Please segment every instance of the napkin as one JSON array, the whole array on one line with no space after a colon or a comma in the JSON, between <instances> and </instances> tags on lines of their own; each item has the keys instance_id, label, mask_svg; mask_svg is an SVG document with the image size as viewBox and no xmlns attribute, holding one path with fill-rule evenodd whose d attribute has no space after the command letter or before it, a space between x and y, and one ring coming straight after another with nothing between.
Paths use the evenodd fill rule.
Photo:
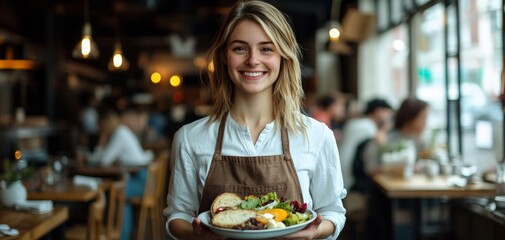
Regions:
<instances>
[{"instance_id":1,"label":"napkin","mask_svg":"<svg viewBox=\"0 0 505 240\"><path fill-rule=\"evenodd\" d=\"M34 213L38 213L40 214L50 212L53 210L53 202L50 200L25 200L27 201L23 201L17 202L13 207L17 210L24 211L28 211Z\"/></svg>"},{"instance_id":2,"label":"napkin","mask_svg":"<svg viewBox=\"0 0 505 240\"><path fill-rule=\"evenodd\" d=\"M73 178L73 184L75 185L86 186L92 189L97 189L100 183L101 183L101 179L99 178L86 176L80 175L75 175Z\"/></svg>"}]
</instances>

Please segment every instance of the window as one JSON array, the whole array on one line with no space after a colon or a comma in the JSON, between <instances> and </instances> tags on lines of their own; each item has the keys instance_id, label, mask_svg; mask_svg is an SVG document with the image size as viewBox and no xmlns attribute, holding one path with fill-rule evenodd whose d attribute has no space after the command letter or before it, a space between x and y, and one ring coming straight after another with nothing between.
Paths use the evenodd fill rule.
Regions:
<instances>
[{"instance_id":1,"label":"window","mask_svg":"<svg viewBox=\"0 0 505 240\"><path fill-rule=\"evenodd\" d=\"M394 24L400 23L401 22L403 17L404 17L403 5L402 4L403 0L391 0L391 9L392 7L391 14L391 18Z\"/></svg>"},{"instance_id":2,"label":"window","mask_svg":"<svg viewBox=\"0 0 505 240\"><path fill-rule=\"evenodd\" d=\"M378 29L381 30L386 30L389 26L389 13L388 8L389 10L388 1L390 0L379 0L377 1L378 15Z\"/></svg>"},{"instance_id":3,"label":"window","mask_svg":"<svg viewBox=\"0 0 505 240\"><path fill-rule=\"evenodd\" d=\"M446 129L446 105L445 82L445 61L444 30L443 26L444 18L444 8L442 4L438 4L423 12L417 13L413 21L414 35L413 43L415 48L414 70L416 74L416 96L420 99L427 101L430 105L430 112L428 120L428 129Z\"/></svg>"},{"instance_id":4,"label":"window","mask_svg":"<svg viewBox=\"0 0 505 240\"><path fill-rule=\"evenodd\" d=\"M502 52L502 22L501 1L491 0L460 0L460 10L461 68L461 84L460 88L461 104L461 116L463 155L470 160L477 160L481 169L486 169L488 165L494 164L493 159L502 157L501 141L503 137L501 105L498 98L501 93L501 74L503 61Z\"/></svg>"}]
</instances>

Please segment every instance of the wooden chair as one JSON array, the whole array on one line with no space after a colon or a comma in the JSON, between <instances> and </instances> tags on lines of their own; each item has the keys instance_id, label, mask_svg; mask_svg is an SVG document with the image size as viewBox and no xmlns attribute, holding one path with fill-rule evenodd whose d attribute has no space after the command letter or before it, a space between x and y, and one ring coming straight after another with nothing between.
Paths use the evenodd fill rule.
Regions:
<instances>
[{"instance_id":1,"label":"wooden chair","mask_svg":"<svg viewBox=\"0 0 505 240\"><path fill-rule=\"evenodd\" d=\"M104 191L100 191L100 192L96 200L93 202L88 210L88 214L87 225L81 224L75 224L69 227L65 231L65 239L70 240L79 240L83 239L90 240L99 240L102 234L103 230L103 224L105 208L106 203Z\"/></svg>"},{"instance_id":2,"label":"wooden chair","mask_svg":"<svg viewBox=\"0 0 505 240\"><path fill-rule=\"evenodd\" d=\"M165 184L164 172L163 171L168 158L168 152L162 152L156 157L155 161L149 164L146 183L143 196L141 197L131 197L127 200L134 206L139 206L140 210L138 221L137 239L145 239L146 223L149 219L151 223L152 229L151 235L153 239L159 240L162 233L161 231L162 227L161 216L162 212L160 204L160 200Z\"/></svg>"},{"instance_id":3,"label":"wooden chair","mask_svg":"<svg viewBox=\"0 0 505 240\"><path fill-rule=\"evenodd\" d=\"M125 202L125 189L126 185L124 179L119 181L115 181L110 188L109 195L108 205L107 218L106 232L105 236L107 240L119 240L121 237L121 233L123 218L123 214Z\"/></svg>"}]
</instances>

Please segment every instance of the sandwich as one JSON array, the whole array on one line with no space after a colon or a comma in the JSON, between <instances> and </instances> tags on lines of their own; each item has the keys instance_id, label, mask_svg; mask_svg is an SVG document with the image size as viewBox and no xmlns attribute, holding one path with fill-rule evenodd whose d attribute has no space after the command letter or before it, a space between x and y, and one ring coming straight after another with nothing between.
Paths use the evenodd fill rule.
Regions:
<instances>
[{"instance_id":1,"label":"sandwich","mask_svg":"<svg viewBox=\"0 0 505 240\"><path fill-rule=\"evenodd\" d=\"M257 220L257 215L256 211L252 210L234 209L229 209L217 213L213 216L211 222L213 226L225 228L246 230L250 230L265 229L264 224Z\"/></svg>"},{"instance_id":2,"label":"sandwich","mask_svg":"<svg viewBox=\"0 0 505 240\"><path fill-rule=\"evenodd\" d=\"M225 192L217 196L214 200L210 209L212 217L213 216L218 213L225 210L235 209L239 209L240 204L242 203L242 199L237 195L238 194Z\"/></svg>"}]
</instances>

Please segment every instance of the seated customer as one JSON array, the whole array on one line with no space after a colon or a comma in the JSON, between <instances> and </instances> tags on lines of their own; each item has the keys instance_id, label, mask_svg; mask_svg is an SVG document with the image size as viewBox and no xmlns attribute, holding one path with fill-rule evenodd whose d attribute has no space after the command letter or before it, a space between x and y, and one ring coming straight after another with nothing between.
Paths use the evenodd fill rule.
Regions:
<instances>
[{"instance_id":1,"label":"seated customer","mask_svg":"<svg viewBox=\"0 0 505 240\"><path fill-rule=\"evenodd\" d=\"M111 165L117 160L120 165L147 165L154 157L152 152L143 150L138 138L130 128L122 122L120 116L113 110L107 110L100 114L100 136L99 141L94 153L94 160L101 165Z\"/></svg>"},{"instance_id":2,"label":"seated customer","mask_svg":"<svg viewBox=\"0 0 505 240\"><path fill-rule=\"evenodd\" d=\"M396 113L393 129L380 141L376 141L382 138L376 138L376 140L372 141L365 147L364 158L365 171L368 173L379 171L383 161L382 154L386 146L392 146L400 144L403 142L409 142L414 143L416 149L425 149L425 143L421 136L425 129L427 119L429 111L429 106L427 102L414 98L406 98L401 104Z\"/></svg>"},{"instance_id":3,"label":"seated customer","mask_svg":"<svg viewBox=\"0 0 505 240\"><path fill-rule=\"evenodd\" d=\"M153 160L154 154L150 151L144 151L137 137L130 128L123 124L118 114L113 110L108 110L100 114L100 138L99 143L93 155L96 163L103 165L111 165L115 163L131 166L138 165L147 165ZM126 197L137 196L142 196L144 191L144 187L147 175L147 167L140 170L127 176ZM131 230L133 221L133 215L132 206L127 202L125 205L122 230L121 239L130 239Z\"/></svg>"}]
</instances>

